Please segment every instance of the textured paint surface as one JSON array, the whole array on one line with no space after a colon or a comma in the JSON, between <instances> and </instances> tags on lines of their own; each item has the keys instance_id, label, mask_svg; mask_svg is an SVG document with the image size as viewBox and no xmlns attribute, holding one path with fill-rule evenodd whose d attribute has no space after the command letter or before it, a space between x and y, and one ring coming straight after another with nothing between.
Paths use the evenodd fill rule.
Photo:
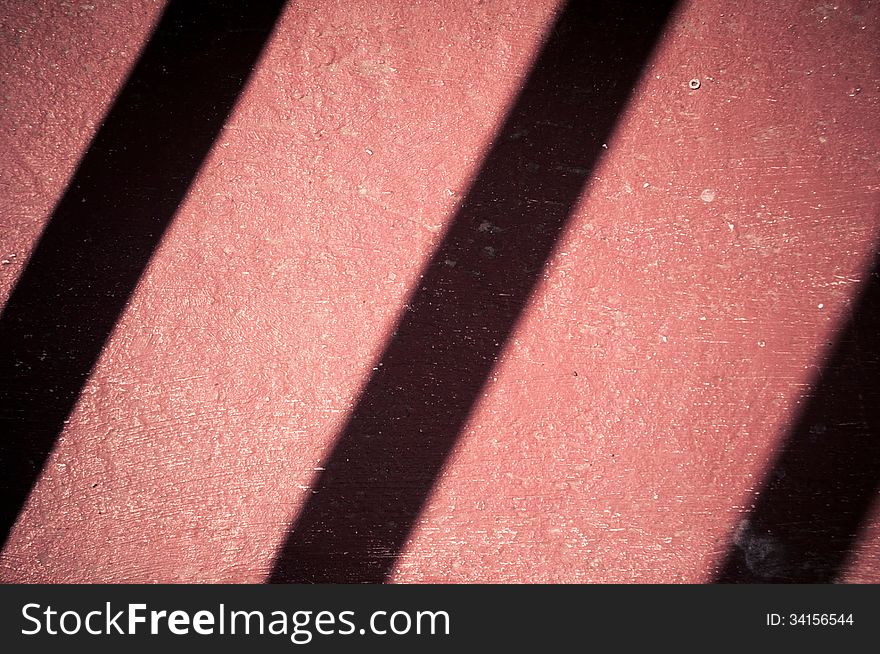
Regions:
<instances>
[{"instance_id":1,"label":"textured paint surface","mask_svg":"<svg viewBox=\"0 0 880 654\"><path fill-rule=\"evenodd\" d=\"M880 5L870 2L723 5L713 2L684 4L663 38L518 326L395 567L393 581L701 582L711 579L861 287L880 226ZM553 2L386 2L294 2L287 8L258 67L131 300L0 556L3 581L263 581L411 291L473 177L554 16ZM102 118L162 12L162 2L7 2L0 3L1 119L0 127L0 292L5 300ZM880 517L874 512L844 581L880 581Z\"/></svg>"}]
</instances>

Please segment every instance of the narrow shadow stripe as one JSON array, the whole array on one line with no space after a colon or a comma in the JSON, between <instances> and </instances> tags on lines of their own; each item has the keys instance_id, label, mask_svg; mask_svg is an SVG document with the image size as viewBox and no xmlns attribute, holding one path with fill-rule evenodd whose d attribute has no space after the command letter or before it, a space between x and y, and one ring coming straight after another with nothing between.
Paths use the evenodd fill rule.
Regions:
<instances>
[{"instance_id":1,"label":"narrow shadow stripe","mask_svg":"<svg viewBox=\"0 0 880 654\"><path fill-rule=\"evenodd\" d=\"M422 278L324 467L274 564L269 582L381 582L387 578L490 373L546 263L661 32L674 3L668 2L572 2L564 7L444 239L422 273Z\"/></svg>"},{"instance_id":2,"label":"narrow shadow stripe","mask_svg":"<svg viewBox=\"0 0 880 654\"><path fill-rule=\"evenodd\" d=\"M110 334L193 179L233 107L285 4L282 0L224 1L174 0L167 7L151 39L82 160L63 198L58 204L0 318L0 488L3 494L0 522L2 546Z\"/></svg>"},{"instance_id":3,"label":"narrow shadow stripe","mask_svg":"<svg viewBox=\"0 0 880 654\"><path fill-rule=\"evenodd\" d=\"M878 254L850 320L840 334L834 350L768 474L750 516L739 526L715 580L720 583L826 583L835 581L845 569L873 503L877 502L880 485L880 258Z\"/></svg>"}]
</instances>

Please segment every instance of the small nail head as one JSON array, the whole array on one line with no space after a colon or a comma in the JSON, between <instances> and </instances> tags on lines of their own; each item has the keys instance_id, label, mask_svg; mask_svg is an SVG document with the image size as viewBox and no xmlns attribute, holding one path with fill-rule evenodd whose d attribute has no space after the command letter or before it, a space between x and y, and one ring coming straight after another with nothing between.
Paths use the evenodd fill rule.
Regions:
<instances>
[{"instance_id":1,"label":"small nail head","mask_svg":"<svg viewBox=\"0 0 880 654\"><path fill-rule=\"evenodd\" d=\"M697 78L695 78L690 80L688 85L691 90L696 90L700 88L701 84L700 80Z\"/></svg>"}]
</instances>

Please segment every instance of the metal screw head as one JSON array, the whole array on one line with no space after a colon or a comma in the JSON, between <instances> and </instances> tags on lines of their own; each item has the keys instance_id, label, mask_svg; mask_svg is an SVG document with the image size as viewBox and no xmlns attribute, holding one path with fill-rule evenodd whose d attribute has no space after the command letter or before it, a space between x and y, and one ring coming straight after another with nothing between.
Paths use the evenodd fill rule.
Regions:
<instances>
[{"instance_id":1,"label":"metal screw head","mask_svg":"<svg viewBox=\"0 0 880 654\"><path fill-rule=\"evenodd\" d=\"M694 78L689 81L688 85L691 90L696 90L700 88L701 84L700 80L698 78Z\"/></svg>"}]
</instances>

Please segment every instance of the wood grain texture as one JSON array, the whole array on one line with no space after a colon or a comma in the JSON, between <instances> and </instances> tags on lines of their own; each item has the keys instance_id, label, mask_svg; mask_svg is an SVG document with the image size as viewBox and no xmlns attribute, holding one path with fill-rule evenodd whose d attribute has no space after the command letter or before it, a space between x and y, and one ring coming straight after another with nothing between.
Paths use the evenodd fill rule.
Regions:
<instances>
[{"instance_id":1,"label":"wood grain texture","mask_svg":"<svg viewBox=\"0 0 880 654\"><path fill-rule=\"evenodd\" d=\"M683 4L607 145L575 210L391 574L395 582L704 582L712 579L828 356L865 282L880 226L880 6L872 2L796 2L779 5L755 2ZM0 557L3 581L263 581L410 295L477 171L552 21L554 2L305 2L289 4L255 74L221 133L100 357ZM94 11L42 1L2 5L0 159L0 288L6 299L97 126L161 11L163 3L93 3ZM880 582L877 509L873 509L843 581Z\"/></svg>"}]
</instances>

